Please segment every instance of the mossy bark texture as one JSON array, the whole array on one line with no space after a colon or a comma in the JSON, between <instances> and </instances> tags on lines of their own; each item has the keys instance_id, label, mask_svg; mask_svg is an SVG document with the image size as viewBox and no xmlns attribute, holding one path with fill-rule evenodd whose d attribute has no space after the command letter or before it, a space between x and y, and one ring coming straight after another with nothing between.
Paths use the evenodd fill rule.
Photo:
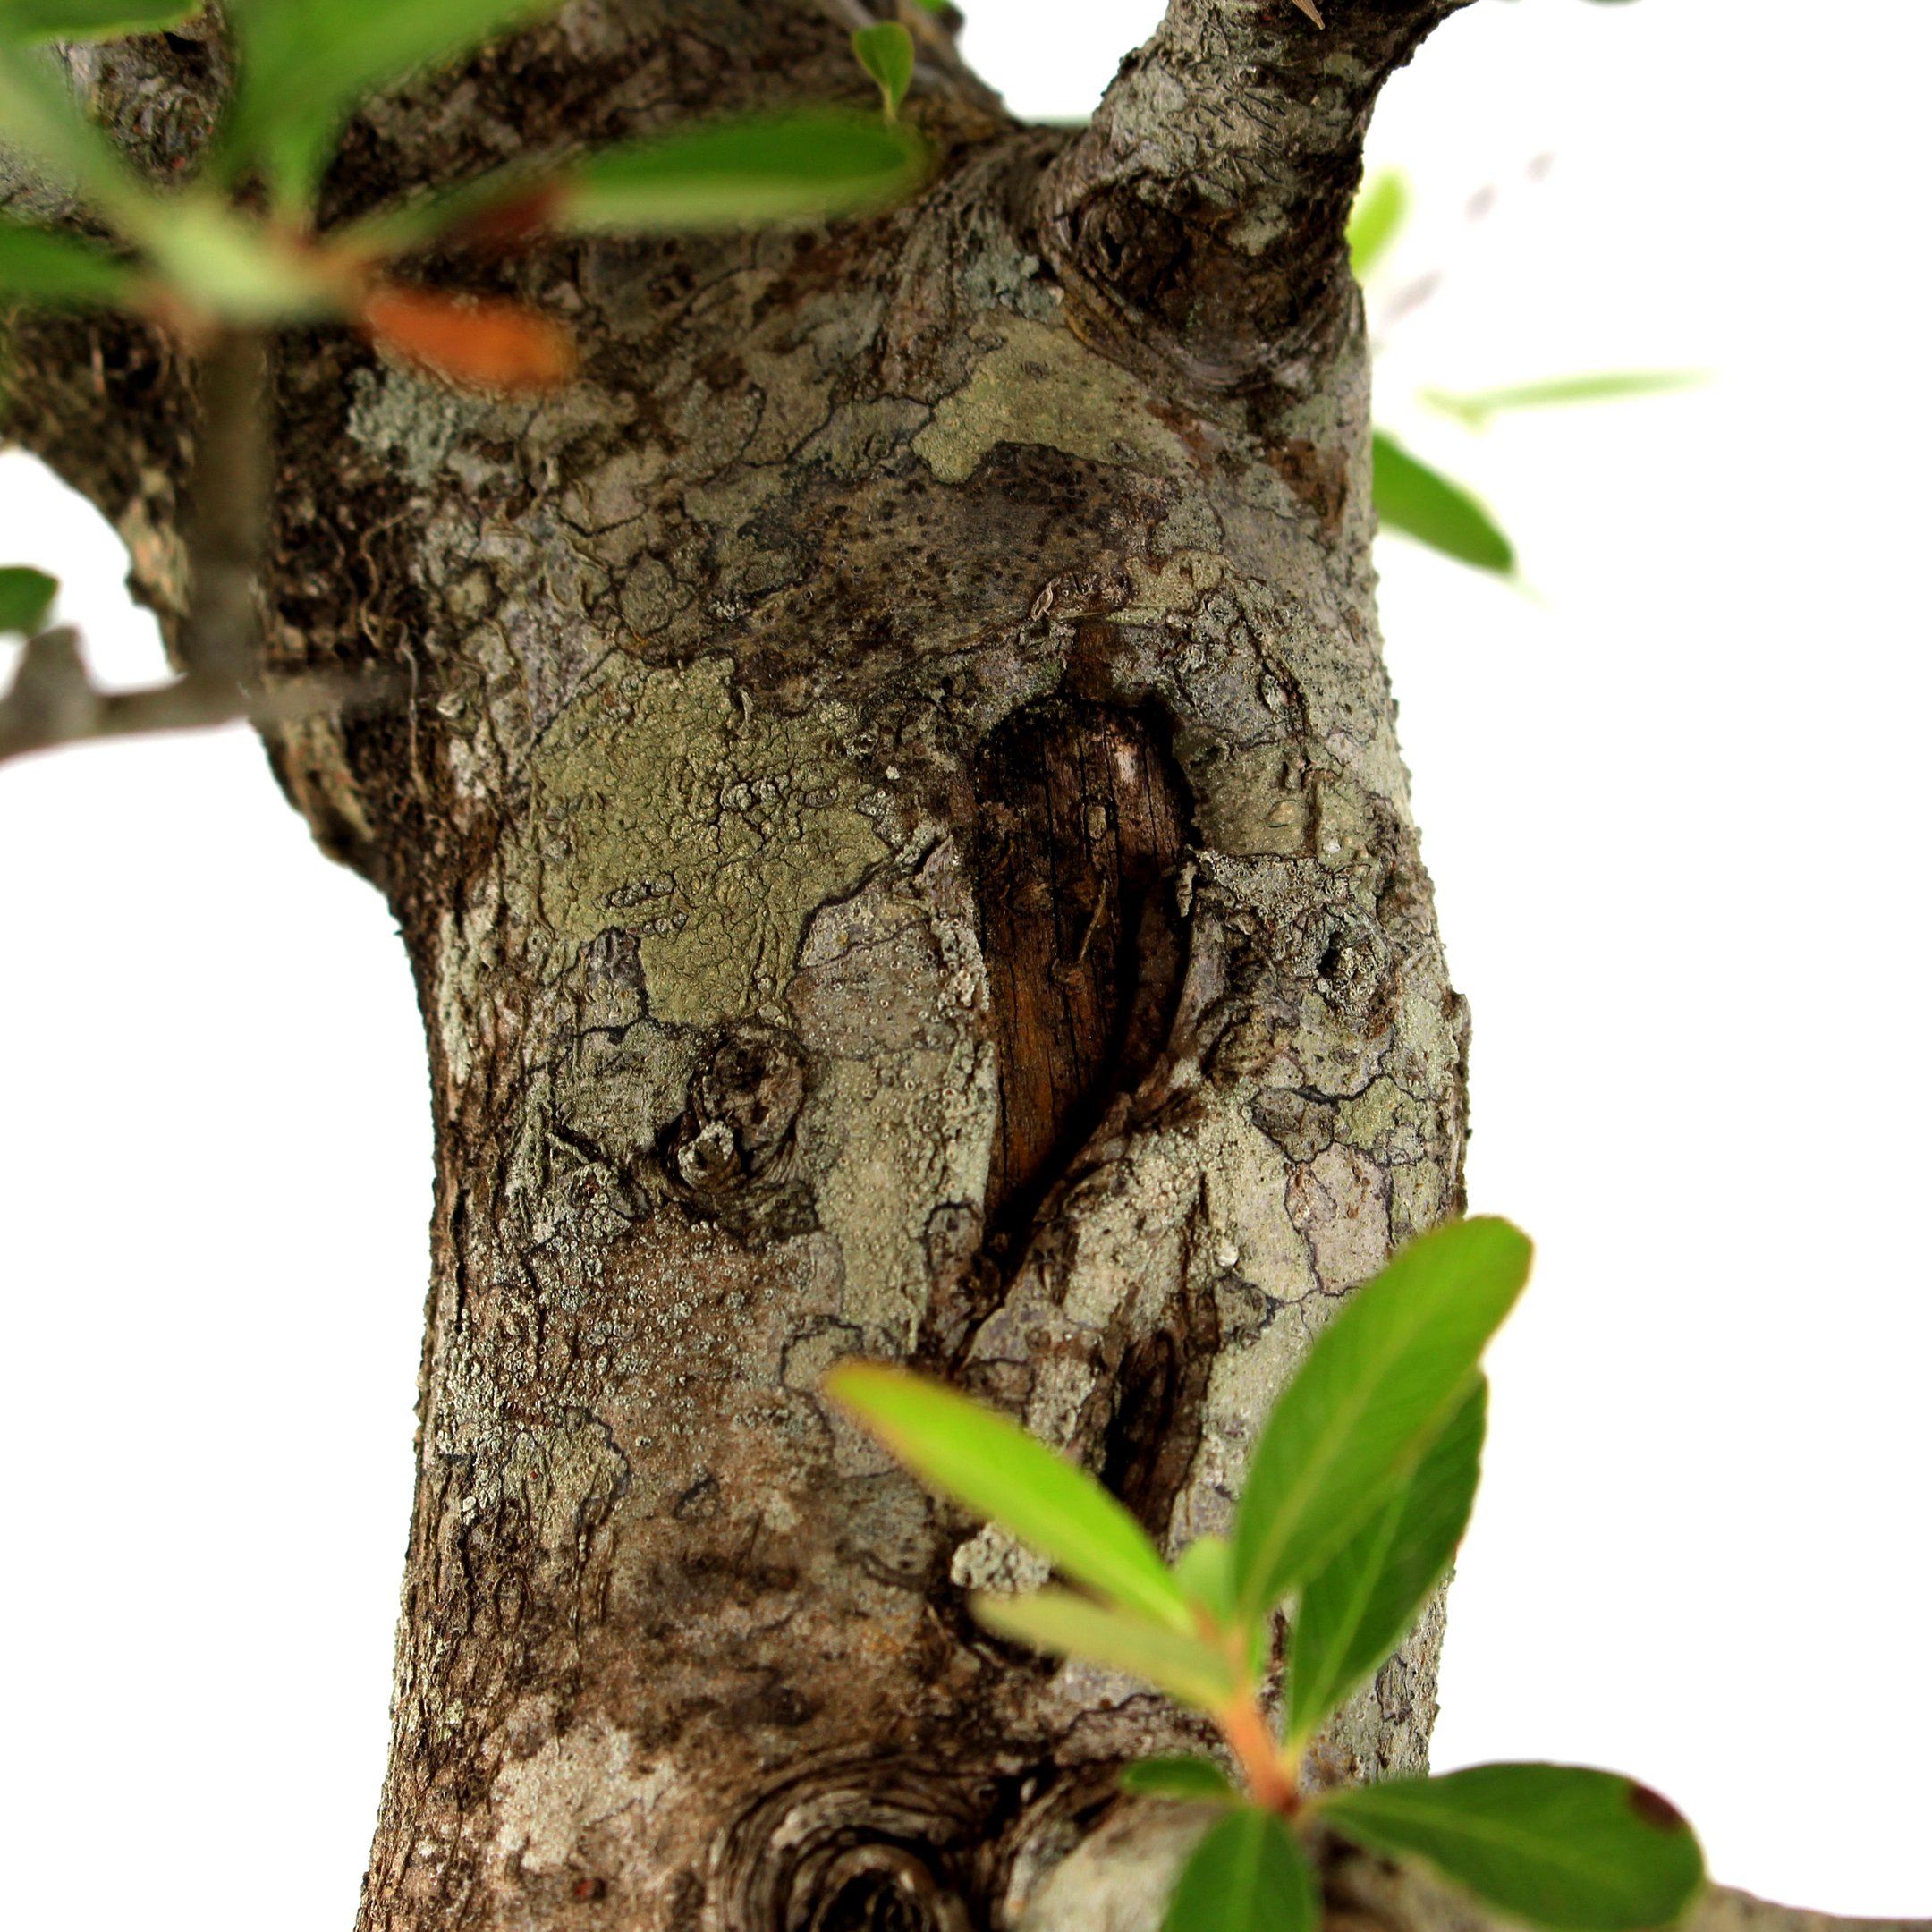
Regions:
<instances>
[{"instance_id":1,"label":"mossy bark texture","mask_svg":"<svg viewBox=\"0 0 1932 1932\"><path fill-rule=\"evenodd\" d=\"M577 245L439 265L444 283L521 294L572 329L580 377L536 402L459 395L322 333L280 344L275 537L264 619L278 665L390 674L386 706L278 731L275 766L324 845L388 893L416 967L434 1072L438 1174L417 1496L399 1647L393 1757L361 1914L365 1932L1015 1928L1067 1852L1106 1824L1122 1759L1202 1737L1129 1680L1023 1655L971 1625L963 1593L1037 1580L1030 1556L934 1503L826 1406L819 1378L851 1353L915 1361L997 1402L1104 1475L1169 1548L1225 1525L1258 1419L1340 1297L1461 1201L1466 1017L1444 967L1373 615L1368 364L1342 232L1375 89L1455 0L1333 0L1322 30L1285 1L1182 0L1085 131L1029 130L1004 117L929 29L911 108L942 157L927 189L895 213L804 233ZM532 148L648 131L716 106L866 93L837 17L778 4L581 0L496 55L377 103L355 126L330 191L340 211ZM131 540L139 582L165 614L182 606L176 489L193 431L190 386L157 337L73 322L22 326L19 432L95 496ZM218 74L206 47L177 41L76 58L103 115L150 158L192 154ZM1436 1614L1326 1741L1319 1775L1375 1776L1423 1761L1441 1621Z\"/></svg>"}]
</instances>

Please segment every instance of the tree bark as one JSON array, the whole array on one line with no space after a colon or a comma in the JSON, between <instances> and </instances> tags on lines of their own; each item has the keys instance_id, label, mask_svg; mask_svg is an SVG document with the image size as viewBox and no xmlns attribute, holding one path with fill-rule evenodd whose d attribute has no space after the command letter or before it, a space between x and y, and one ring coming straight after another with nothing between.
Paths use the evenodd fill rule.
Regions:
<instances>
[{"instance_id":1,"label":"tree bark","mask_svg":"<svg viewBox=\"0 0 1932 1932\"><path fill-rule=\"evenodd\" d=\"M1015 126L935 41L911 106L944 158L917 201L877 220L795 234L552 247L507 263L446 262L446 278L519 293L570 323L582 377L540 404L464 397L382 364L337 334L285 338L277 373L280 462L264 621L274 668L328 676L377 665L406 698L271 730L275 767L322 843L389 894L417 972L434 1076L438 1170L417 1496L399 1645L392 1759L360 1923L369 1931L1141 1926L1096 1903L1140 1860L1112 1785L1122 1759L1202 1733L1128 1681L1023 1655L970 1623L964 1589L1032 1580L1026 1554L932 1503L822 1402L824 1369L852 1352L915 1361L997 1402L1098 1471L1170 1548L1225 1524L1256 1424L1338 1299L1461 1201L1467 1022L1438 946L1374 623L1366 352L1342 233L1375 89L1456 0L1335 0L1321 32L1290 4L1183 0L1079 135ZM338 212L529 148L651 130L701 107L861 91L838 21L775 4L584 0L462 75L402 89L358 122L330 190ZM191 396L165 345L136 327L23 323L16 430L108 511L165 618L186 608L177 495L194 434ZM159 166L195 151L216 64L172 41L76 61L104 115ZM1441 1606L1321 1741L1317 1776L1376 1776L1424 1762Z\"/></svg>"}]
</instances>

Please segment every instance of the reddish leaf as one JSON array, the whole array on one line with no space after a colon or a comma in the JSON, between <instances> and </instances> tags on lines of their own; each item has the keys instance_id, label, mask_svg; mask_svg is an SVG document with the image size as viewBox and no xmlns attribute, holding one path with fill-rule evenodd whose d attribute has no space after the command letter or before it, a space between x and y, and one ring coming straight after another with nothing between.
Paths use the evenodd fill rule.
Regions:
<instances>
[{"instance_id":1,"label":"reddish leaf","mask_svg":"<svg viewBox=\"0 0 1932 1932\"><path fill-rule=\"evenodd\" d=\"M363 301L360 320L373 343L405 362L459 385L502 392L530 392L552 389L569 380L575 369L575 352L568 335L544 317L516 302L443 295L417 290L385 287L373 291Z\"/></svg>"}]
</instances>

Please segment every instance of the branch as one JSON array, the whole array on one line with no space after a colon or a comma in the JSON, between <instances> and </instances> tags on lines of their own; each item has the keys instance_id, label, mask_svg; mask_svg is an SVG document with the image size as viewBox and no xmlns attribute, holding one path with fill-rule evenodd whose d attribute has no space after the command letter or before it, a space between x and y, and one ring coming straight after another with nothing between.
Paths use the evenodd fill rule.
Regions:
<instances>
[{"instance_id":1,"label":"branch","mask_svg":"<svg viewBox=\"0 0 1932 1932\"><path fill-rule=\"evenodd\" d=\"M1370 111L1384 80L1407 61L1431 29L1468 0L1327 0L1320 28L1292 0L1174 0L1156 37L1124 64L1090 124L1044 177L1039 205L1044 250L1069 290L1076 324L1123 361L1162 360L1198 383L1222 389L1269 379L1291 388L1343 337L1354 310L1344 237Z\"/></svg>"},{"instance_id":2,"label":"branch","mask_svg":"<svg viewBox=\"0 0 1932 1932\"><path fill-rule=\"evenodd\" d=\"M1028 1896L1014 1932L1158 1932L1180 1865L1216 1814L1205 1807L1126 1800ZM1521 1927L1417 1866L1395 1867L1331 1839L1320 1847L1327 1932L1521 1932ZM1726 1888L1711 1887L1682 1920L1679 1932L1932 1932L1932 1920L1853 1919L1773 1905Z\"/></svg>"}]
</instances>

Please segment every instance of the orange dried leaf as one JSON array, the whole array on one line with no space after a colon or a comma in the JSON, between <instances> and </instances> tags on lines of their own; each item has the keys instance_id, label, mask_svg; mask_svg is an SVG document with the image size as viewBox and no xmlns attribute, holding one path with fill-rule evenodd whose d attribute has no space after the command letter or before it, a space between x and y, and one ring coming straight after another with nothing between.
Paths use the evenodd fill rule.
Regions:
<instances>
[{"instance_id":1,"label":"orange dried leaf","mask_svg":"<svg viewBox=\"0 0 1932 1932\"><path fill-rule=\"evenodd\" d=\"M360 323L376 345L407 363L460 385L502 392L530 392L553 389L572 378L577 362L570 338L547 318L516 302L448 296L414 290L384 286L370 292L361 304Z\"/></svg>"}]
</instances>

